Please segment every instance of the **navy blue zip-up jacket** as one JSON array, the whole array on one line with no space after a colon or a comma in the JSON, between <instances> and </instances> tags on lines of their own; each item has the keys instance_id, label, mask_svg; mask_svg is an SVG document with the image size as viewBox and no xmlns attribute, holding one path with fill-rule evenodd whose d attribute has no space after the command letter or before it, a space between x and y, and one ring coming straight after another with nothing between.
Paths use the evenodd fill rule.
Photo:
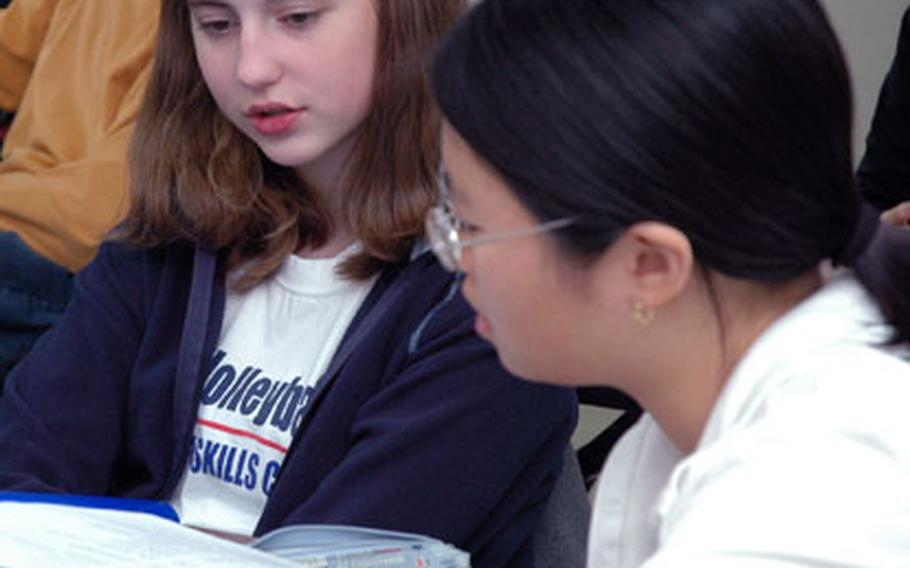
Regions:
<instances>
[{"instance_id":1,"label":"navy blue zip-up jacket","mask_svg":"<svg viewBox=\"0 0 910 568\"><path fill-rule=\"evenodd\" d=\"M339 353L355 340L355 346L332 380L323 378L301 422L255 532L259 534L290 523L340 523L418 532L440 538L471 553L473 566L530 566L534 527L561 465L561 459L577 415L572 391L523 382L504 372L490 345L473 334L473 315L449 276L428 253L382 275L344 337ZM0 404L0 488L169 499L186 468L203 382L211 369L225 304L224 272L215 256L185 245L144 251L120 243L105 243L95 261L77 277L73 299L62 321L44 336L8 378ZM358 342L356 333L387 294L382 311Z\"/></svg>"}]
</instances>

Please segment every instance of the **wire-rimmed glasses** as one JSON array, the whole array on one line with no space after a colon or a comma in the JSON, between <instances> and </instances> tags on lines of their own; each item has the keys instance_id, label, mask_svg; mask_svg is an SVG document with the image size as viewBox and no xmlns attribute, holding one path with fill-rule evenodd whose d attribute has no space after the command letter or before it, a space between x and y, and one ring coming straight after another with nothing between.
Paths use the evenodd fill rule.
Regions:
<instances>
[{"instance_id":1,"label":"wire-rimmed glasses","mask_svg":"<svg viewBox=\"0 0 910 568\"><path fill-rule=\"evenodd\" d=\"M452 272L458 271L463 250L470 247L548 232L571 225L575 222L575 218L564 218L545 222L525 228L466 239L459 237L465 225L452 211L447 182L445 173L441 168L439 178L439 184L441 195L440 203L429 210L426 220L426 232L432 249L444 268Z\"/></svg>"}]
</instances>

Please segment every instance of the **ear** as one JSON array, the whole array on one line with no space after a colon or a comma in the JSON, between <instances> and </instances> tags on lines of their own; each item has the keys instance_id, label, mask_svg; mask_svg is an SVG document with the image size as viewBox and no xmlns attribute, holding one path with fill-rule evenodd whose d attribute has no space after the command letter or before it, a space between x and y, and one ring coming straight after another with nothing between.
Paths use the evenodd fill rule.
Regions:
<instances>
[{"instance_id":1,"label":"ear","mask_svg":"<svg viewBox=\"0 0 910 568\"><path fill-rule=\"evenodd\" d=\"M649 221L638 223L628 228L612 248L618 256L619 264L626 290L631 301L639 302L648 308L656 309L670 302L682 293L691 278L694 264L693 252L688 238L678 229L660 222Z\"/></svg>"}]
</instances>

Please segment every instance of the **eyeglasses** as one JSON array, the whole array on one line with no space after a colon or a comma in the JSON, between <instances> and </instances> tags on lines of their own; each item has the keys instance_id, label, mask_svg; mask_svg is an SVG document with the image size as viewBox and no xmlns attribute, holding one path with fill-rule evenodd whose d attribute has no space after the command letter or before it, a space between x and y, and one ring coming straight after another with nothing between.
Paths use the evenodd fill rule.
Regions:
<instances>
[{"instance_id":1,"label":"eyeglasses","mask_svg":"<svg viewBox=\"0 0 910 568\"><path fill-rule=\"evenodd\" d=\"M441 195L440 203L429 210L426 220L426 232L432 249L443 267L450 272L458 272L463 250L470 247L548 232L571 225L575 222L575 218L565 218L546 222L529 227L465 240L461 239L460 233L465 227L464 222L455 216L448 196L449 192L445 172L440 169L439 184Z\"/></svg>"}]
</instances>

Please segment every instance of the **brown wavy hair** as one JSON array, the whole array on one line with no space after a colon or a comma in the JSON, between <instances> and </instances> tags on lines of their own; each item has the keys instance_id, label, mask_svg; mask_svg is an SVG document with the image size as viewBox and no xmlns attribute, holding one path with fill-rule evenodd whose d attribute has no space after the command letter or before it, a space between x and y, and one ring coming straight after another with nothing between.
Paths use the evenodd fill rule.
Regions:
<instances>
[{"instance_id":1,"label":"brown wavy hair","mask_svg":"<svg viewBox=\"0 0 910 568\"><path fill-rule=\"evenodd\" d=\"M314 193L308 189L291 168L280 166L266 158L255 144L231 124L218 109L207 88L196 61L187 0L162 0L159 35L151 81L137 119L129 154L131 207L117 236L139 246L153 247L182 242L198 243L226 254L229 269L244 264L244 270L232 283L237 289L248 289L273 274L288 256L303 247L317 247L325 243L332 228ZM373 105L358 134L343 179L346 220L363 246L362 252L346 261L341 273L352 279L367 279L387 265L406 261L416 238L423 234L424 215L435 198L435 173L439 158L438 115L429 87L427 64L437 41L465 9L465 0L373 0L379 20L376 72L373 88Z\"/></svg>"}]
</instances>

